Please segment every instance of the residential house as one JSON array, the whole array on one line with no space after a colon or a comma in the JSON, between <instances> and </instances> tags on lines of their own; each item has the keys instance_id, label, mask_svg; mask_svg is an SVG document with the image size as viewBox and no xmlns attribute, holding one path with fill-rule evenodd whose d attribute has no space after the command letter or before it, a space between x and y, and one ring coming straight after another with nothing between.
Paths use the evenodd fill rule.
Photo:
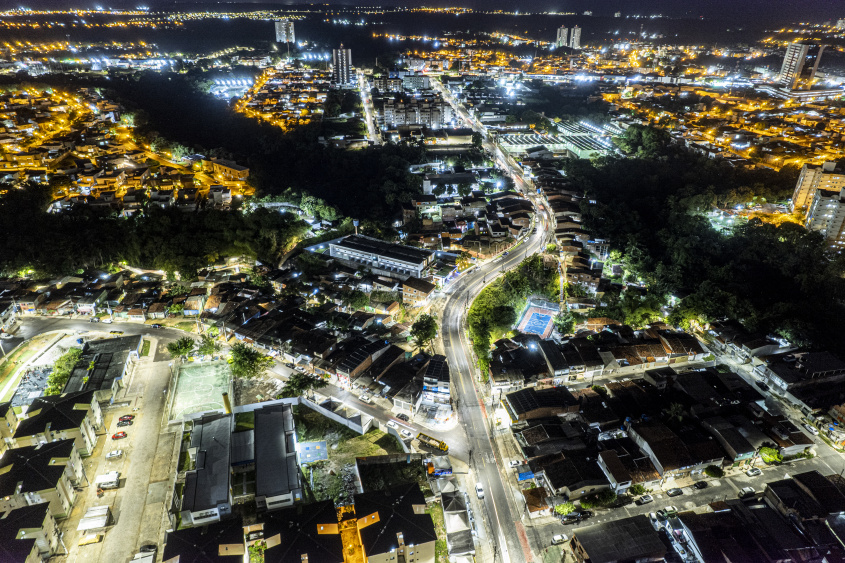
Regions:
<instances>
[{"instance_id":1,"label":"residential house","mask_svg":"<svg viewBox=\"0 0 845 563\"><path fill-rule=\"evenodd\" d=\"M639 563L656 562L663 561L668 550L649 520L644 514L589 526L581 527L574 531L571 540L571 549L578 563L626 563L635 561Z\"/></svg>"},{"instance_id":2,"label":"residential house","mask_svg":"<svg viewBox=\"0 0 845 563\"><path fill-rule=\"evenodd\" d=\"M40 445L59 440L73 439L78 452L83 456L91 456L98 441L97 431L103 427L103 415L94 390L66 394L36 398L20 417L12 438L5 439L10 447L15 448Z\"/></svg>"},{"instance_id":3,"label":"residential house","mask_svg":"<svg viewBox=\"0 0 845 563\"><path fill-rule=\"evenodd\" d=\"M60 555L60 534L58 526L54 517L51 513L47 504L42 503L17 508L0 516L0 561L11 563L40 563L55 555Z\"/></svg>"},{"instance_id":4,"label":"residential house","mask_svg":"<svg viewBox=\"0 0 845 563\"><path fill-rule=\"evenodd\" d=\"M427 281L411 276L402 282L402 297L405 304L415 308L426 304L436 288L435 285Z\"/></svg>"},{"instance_id":5,"label":"residential house","mask_svg":"<svg viewBox=\"0 0 845 563\"><path fill-rule=\"evenodd\" d=\"M181 506L181 517L183 522L198 526L216 522L230 515L232 503L230 481L231 470L230 455L230 444L232 428L232 415L215 414L206 416L194 422L188 453L195 468L186 473L184 490Z\"/></svg>"},{"instance_id":6,"label":"residential house","mask_svg":"<svg viewBox=\"0 0 845 563\"><path fill-rule=\"evenodd\" d=\"M259 510L272 510L289 506L302 501L303 491L297 455L296 434L290 405L280 404L254 410L255 422L255 494L256 504Z\"/></svg>"}]
</instances>

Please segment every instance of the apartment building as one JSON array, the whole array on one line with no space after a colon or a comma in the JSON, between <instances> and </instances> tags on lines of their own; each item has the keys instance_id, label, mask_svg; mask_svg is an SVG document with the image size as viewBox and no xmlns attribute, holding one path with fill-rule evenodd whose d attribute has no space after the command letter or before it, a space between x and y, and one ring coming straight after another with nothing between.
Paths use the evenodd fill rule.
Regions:
<instances>
[{"instance_id":1,"label":"apartment building","mask_svg":"<svg viewBox=\"0 0 845 563\"><path fill-rule=\"evenodd\" d=\"M792 199L791 207L792 211L807 209L812 202L816 192L820 190L833 191L840 191L845 185L845 170L836 166L836 162L826 162L821 165L805 164L800 173Z\"/></svg>"},{"instance_id":2,"label":"apartment building","mask_svg":"<svg viewBox=\"0 0 845 563\"><path fill-rule=\"evenodd\" d=\"M815 192L808 208L804 226L809 230L818 232L824 236L831 246L841 250L845 244L845 187L839 190L830 190L820 189Z\"/></svg>"}]
</instances>

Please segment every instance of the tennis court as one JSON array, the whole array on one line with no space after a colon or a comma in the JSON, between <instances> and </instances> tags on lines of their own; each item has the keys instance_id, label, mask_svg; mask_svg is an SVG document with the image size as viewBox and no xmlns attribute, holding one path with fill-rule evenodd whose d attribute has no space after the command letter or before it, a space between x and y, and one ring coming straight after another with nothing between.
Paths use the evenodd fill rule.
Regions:
<instances>
[{"instance_id":1,"label":"tennis court","mask_svg":"<svg viewBox=\"0 0 845 563\"><path fill-rule=\"evenodd\" d=\"M177 375L177 382L170 414L170 420L179 420L193 413L222 409L224 408L222 394L230 391L231 372L228 363L223 361L215 362L201 362L191 363L180 366Z\"/></svg>"}]
</instances>

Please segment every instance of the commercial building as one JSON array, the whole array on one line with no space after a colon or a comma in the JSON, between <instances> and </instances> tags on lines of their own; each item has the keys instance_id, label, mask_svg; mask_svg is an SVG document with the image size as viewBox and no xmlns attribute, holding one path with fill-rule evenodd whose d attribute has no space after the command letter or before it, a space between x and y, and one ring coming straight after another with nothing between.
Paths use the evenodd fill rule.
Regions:
<instances>
[{"instance_id":1,"label":"commercial building","mask_svg":"<svg viewBox=\"0 0 845 563\"><path fill-rule=\"evenodd\" d=\"M332 60L333 64L332 73L332 82L338 85L347 85L354 84L354 78L351 59L351 50L343 48L343 44L341 47L332 51Z\"/></svg>"},{"instance_id":2,"label":"commercial building","mask_svg":"<svg viewBox=\"0 0 845 563\"><path fill-rule=\"evenodd\" d=\"M787 48L778 81L783 86L790 89L805 89L810 86L815 76L825 46L797 42L790 44Z\"/></svg>"},{"instance_id":3,"label":"commercial building","mask_svg":"<svg viewBox=\"0 0 845 563\"><path fill-rule=\"evenodd\" d=\"M568 47L568 29L566 26L562 26L557 29L556 34L556 47Z\"/></svg>"},{"instance_id":4,"label":"commercial building","mask_svg":"<svg viewBox=\"0 0 845 563\"><path fill-rule=\"evenodd\" d=\"M338 261L354 268L363 267L372 270L374 274L406 279L411 276L419 278L426 278L425 271L434 259L434 253L430 251L386 242L362 235L351 235L329 243L329 254Z\"/></svg>"},{"instance_id":5,"label":"commercial building","mask_svg":"<svg viewBox=\"0 0 845 563\"><path fill-rule=\"evenodd\" d=\"M274 22L276 42L287 43L295 43L294 22L284 19Z\"/></svg>"},{"instance_id":6,"label":"commercial building","mask_svg":"<svg viewBox=\"0 0 845 563\"><path fill-rule=\"evenodd\" d=\"M581 39L581 28L577 25L572 28L571 32L570 41L569 45L571 49L576 50L580 50L581 48L580 37Z\"/></svg>"},{"instance_id":7,"label":"commercial building","mask_svg":"<svg viewBox=\"0 0 845 563\"><path fill-rule=\"evenodd\" d=\"M791 208L793 212L808 208L818 190L838 191L845 187L845 170L836 166L836 162L826 162L822 165L804 164L800 173L792 199Z\"/></svg>"}]
</instances>

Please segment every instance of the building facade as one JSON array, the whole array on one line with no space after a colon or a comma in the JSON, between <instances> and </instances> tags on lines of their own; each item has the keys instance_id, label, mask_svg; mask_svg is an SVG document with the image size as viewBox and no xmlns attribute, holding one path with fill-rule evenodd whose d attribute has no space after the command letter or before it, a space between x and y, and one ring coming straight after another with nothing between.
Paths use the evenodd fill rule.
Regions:
<instances>
[{"instance_id":1,"label":"building facade","mask_svg":"<svg viewBox=\"0 0 845 563\"><path fill-rule=\"evenodd\" d=\"M557 29L556 36L556 43L557 47L564 47L568 46L568 27L562 26Z\"/></svg>"},{"instance_id":2,"label":"building facade","mask_svg":"<svg viewBox=\"0 0 845 563\"><path fill-rule=\"evenodd\" d=\"M800 173L792 199L791 210L794 212L798 210L807 209L813 201L816 191L821 190L838 191L845 187L845 170L836 167L836 162L826 162L821 165L805 164Z\"/></svg>"},{"instance_id":3,"label":"building facade","mask_svg":"<svg viewBox=\"0 0 845 563\"><path fill-rule=\"evenodd\" d=\"M814 78L825 46L802 43L792 43L787 48L778 81L783 86L790 89L800 88L804 86L808 87Z\"/></svg>"},{"instance_id":4,"label":"building facade","mask_svg":"<svg viewBox=\"0 0 845 563\"><path fill-rule=\"evenodd\" d=\"M571 30L570 43L570 48L574 50L580 50L581 48L580 37L581 39L581 28L577 25Z\"/></svg>"},{"instance_id":5,"label":"building facade","mask_svg":"<svg viewBox=\"0 0 845 563\"><path fill-rule=\"evenodd\" d=\"M274 22L276 42L287 43L295 43L294 22L284 19Z\"/></svg>"},{"instance_id":6,"label":"building facade","mask_svg":"<svg viewBox=\"0 0 845 563\"><path fill-rule=\"evenodd\" d=\"M333 67L332 68L332 82L339 85L348 85L354 83L354 78L351 59L351 49L347 49L342 46L337 49L333 49L332 56Z\"/></svg>"}]
</instances>

